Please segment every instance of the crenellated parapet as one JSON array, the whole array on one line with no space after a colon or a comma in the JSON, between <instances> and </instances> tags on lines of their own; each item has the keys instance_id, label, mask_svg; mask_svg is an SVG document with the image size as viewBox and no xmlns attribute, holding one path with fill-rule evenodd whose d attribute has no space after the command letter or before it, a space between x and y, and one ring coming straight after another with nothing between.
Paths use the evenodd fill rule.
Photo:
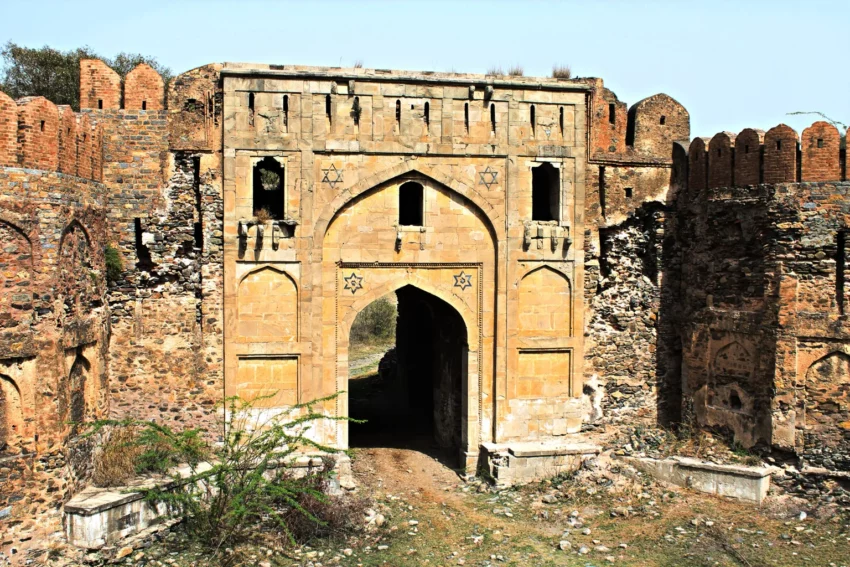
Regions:
<instances>
[{"instance_id":1,"label":"crenellated parapet","mask_svg":"<svg viewBox=\"0 0 850 567\"><path fill-rule=\"evenodd\" d=\"M119 74L99 59L82 59L80 63L80 108L95 110L163 110L165 106L165 84L161 75L147 63L141 63L128 73L123 83Z\"/></svg>"},{"instance_id":2,"label":"crenellated parapet","mask_svg":"<svg viewBox=\"0 0 850 567\"><path fill-rule=\"evenodd\" d=\"M781 124L765 132L749 128L742 130L738 135L728 132L721 132L710 138L696 138L692 140L688 152L689 188L692 192L696 190L748 185L805 182L826 182L846 180L845 163L846 158L840 147L841 134L836 127L826 121L819 121L804 130L801 137L789 126Z\"/></svg>"},{"instance_id":3,"label":"crenellated parapet","mask_svg":"<svg viewBox=\"0 0 850 567\"><path fill-rule=\"evenodd\" d=\"M102 179L102 152L100 127L91 123L88 117L74 112L67 106L57 106L43 97L25 97L15 101L0 91L0 167L16 167L62 173L68 175L97 180Z\"/></svg>"},{"instance_id":4,"label":"crenellated parapet","mask_svg":"<svg viewBox=\"0 0 850 567\"><path fill-rule=\"evenodd\" d=\"M589 160L599 162L648 163L657 162L667 164L671 163L672 143L677 142L687 142L690 138L690 120L688 111L677 101L668 95L661 93L642 99L629 107L610 90L604 87L601 80L597 79L591 95L589 134Z\"/></svg>"}]
</instances>

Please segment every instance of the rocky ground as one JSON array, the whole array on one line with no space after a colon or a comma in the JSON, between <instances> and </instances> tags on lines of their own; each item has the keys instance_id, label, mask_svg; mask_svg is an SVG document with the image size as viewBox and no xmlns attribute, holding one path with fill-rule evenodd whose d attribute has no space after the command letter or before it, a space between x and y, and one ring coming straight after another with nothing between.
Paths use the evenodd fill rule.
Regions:
<instances>
[{"instance_id":1,"label":"rocky ground","mask_svg":"<svg viewBox=\"0 0 850 567\"><path fill-rule=\"evenodd\" d=\"M620 463L612 451L603 454L576 473L531 486L497 491L481 480L464 480L434 456L412 449L376 448L356 450L353 463L358 495L370 497L371 504L363 516L364 532L351 538L299 547L282 554L263 548L240 550L233 555L232 565L315 567L338 565L356 567L457 566L592 566L615 565L648 566L850 566L850 522L841 507L813 507L805 501L787 496L773 496L761 507L660 485ZM226 564L223 559L209 560L204 553L188 544L178 528L149 539L135 548L68 557L52 556L49 565L112 564L154 567Z\"/></svg>"}]
</instances>

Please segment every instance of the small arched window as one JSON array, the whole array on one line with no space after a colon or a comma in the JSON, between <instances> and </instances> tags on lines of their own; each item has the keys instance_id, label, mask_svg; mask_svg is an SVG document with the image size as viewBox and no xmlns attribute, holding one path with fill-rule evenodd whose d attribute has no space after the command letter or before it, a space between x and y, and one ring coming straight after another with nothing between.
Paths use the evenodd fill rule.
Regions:
<instances>
[{"instance_id":1,"label":"small arched window","mask_svg":"<svg viewBox=\"0 0 850 567\"><path fill-rule=\"evenodd\" d=\"M253 169L253 212L255 217L279 220L284 219L284 174L283 167L273 157L266 157L256 164Z\"/></svg>"},{"instance_id":2,"label":"small arched window","mask_svg":"<svg viewBox=\"0 0 850 567\"><path fill-rule=\"evenodd\" d=\"M422 226L424 214L424 194L422 185L415 182L406 182L399 189L399 225L404 226Z\"/></svg>"},{"instance_id":3,"label":"small arched window","mask_svg":"<svg viewBox=\"0 0 850 567\"><path fill-rule=\"evenodd\" d=\"M559 170L547 162L532 168L532 220L539 221L560 221L560 189Z\"/></svg>"},{"instance_id":4,"label":"small arched window","mask_svg":"<svg viewBox=\"0 0 850 567\"><path fill-rule=\"evenodd\" d=\"M331 94L327 94L325 102L325 109L328 122L330 125L332 122L332 105Z\"/></svg>"},{"instance_id":5,"label":"small arched window","mask_svg":"<svg viewBox=\"0 0 850 567\"><path fill-rule=\"evenodd\" d=\"M424 120L426 128L426 132L429 128L430 124L430 106L429 102L426 101L424 104Z\"/></svg>"}]
</instances>

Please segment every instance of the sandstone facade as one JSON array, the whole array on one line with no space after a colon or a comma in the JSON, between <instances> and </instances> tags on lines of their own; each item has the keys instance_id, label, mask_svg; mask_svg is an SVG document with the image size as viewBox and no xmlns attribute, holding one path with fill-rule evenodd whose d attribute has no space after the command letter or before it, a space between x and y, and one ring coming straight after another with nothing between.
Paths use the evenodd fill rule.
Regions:
<instances>
[{"instance_id":1,"label":"sandstone facade","mask_svg":"<svg viewBox=\"0 0 850 567\"><path fill-rule=\"evenodd\" d=\"M688 110L667 95L657 94L628 107L598 79L571 80L227 63L204 66L175 77L164 91L157 73L143 64L122 80L99 60L81 62L81 114L36 97L13 101L0 92L0 231L4 235L0 279L0 474L5 482L0 508L12 518L4 548L21 546L39 513L46 518L86 479L89 445L72 422L105 417L134 417L207 428L214 438L222 422L216 405L231 394L248 398L269 394L260 412L348 391L349 332L356 316L369 303L391 292L398 297L397 377L410 402L426 400L436 443L453 451L459 465L474 470L482 443L567 440L572 433L639 416L726 430L745 446L763 445L825 471L849 471L850 339L846 326L847 167L837 130L819 121L799 136L787 126L691 139ZM317 440L341 447L350 445L348 423L328 420L313 431ZM106 283L104 247L117 249L123 264L119 277ZM348 396L344 393L322 407L329 417L349 416Z\"/></svg>"}]
</instances>

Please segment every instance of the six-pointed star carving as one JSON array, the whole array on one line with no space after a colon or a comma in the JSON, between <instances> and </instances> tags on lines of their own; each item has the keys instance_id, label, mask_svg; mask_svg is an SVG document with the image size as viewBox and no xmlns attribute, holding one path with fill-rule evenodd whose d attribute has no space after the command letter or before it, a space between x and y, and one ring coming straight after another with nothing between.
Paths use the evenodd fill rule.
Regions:
<instances>
[{"instance_id":1,"label":"six-pointed star carving","mask_svg":"<svg viewBox=\"0 0 850 567\"><path fill-rule=\"evenodd\" d=\"M480 183L486 186L488 191L492 185L496 184L497 180L498 172L499 171L493 170L488 166L483 171L479 172L480 179Z\"/></svg>"},{"instance_id":2,"label":"six-pointed star carving","mask_svg":"<svg viewBox=\"0 0 850 567\"><path fill-rule=\"evenodd\" d=\"M363 288L362 282L363 278L352 271L350 276L343 278L346 283L343 289L350 290L353 295L358 291Z\"/></svg>"},{"instance_id":3,"label":"six-pointed star carving","mask_svg":"<svg viewBox=\"0 0 850 567\"><path fill-rule=\"evenodd\" d=\"M333 163L328 169L322 169L324 175L321 182L326 182L333 188L337 184L343 182L343 171L336 169Z\"/></svg>"},{"instance_id":4,"label":"six-pointed star carving","mask_svg":"<svg viewBox=\"0 0 850 567\"><path fill-rule=\"evenodd\" d=\"M472 286L472 274L466 274L462 270L461 273L457 275L454 275L454 287L459 287L462 291L467 288Z\"/></svg>"}]
</instances>

